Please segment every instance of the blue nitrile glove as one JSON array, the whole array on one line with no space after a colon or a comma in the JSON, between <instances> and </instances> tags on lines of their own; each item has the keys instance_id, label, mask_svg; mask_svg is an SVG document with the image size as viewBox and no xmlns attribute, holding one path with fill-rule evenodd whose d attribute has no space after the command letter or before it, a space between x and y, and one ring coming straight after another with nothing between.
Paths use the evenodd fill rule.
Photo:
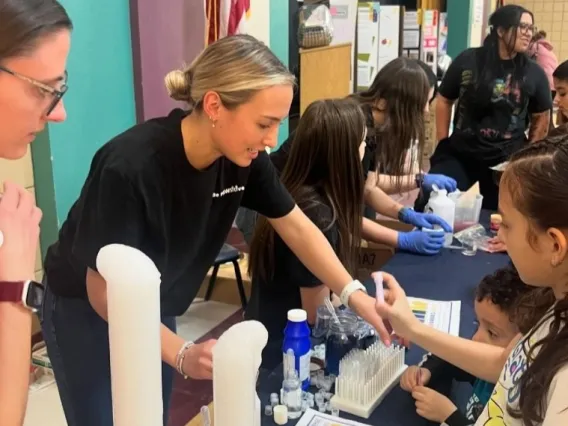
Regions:
<instances>
[{"instance_id":1,"label":"blue nitrile glove","mask_svg":"<svg viewBox=\"0 0 568 426\"><path fill-rule=\"evenodd\" d=\"M425 232L417 230L416 231L406 232L399 232L398 235L397 248L406 251L421 254L433 255L438 253L441 249L444 243L444 232Z\"/></svg>"},{"instance_id":2,"label":"blue nitrile glove","mask_svg":"<svg viewBox=\"0 0 568 426\"><path fill-rule=\"evenodd\" d=\"M398 218L402 222L413 225L419 228L427 228L432 229L434 225L438 225L442 227L445 232L452 232L452 227L444 220L440 217L436 215L429 213L421 213L417 212L410 208L404 206L399 212Z\"/></svg>"},{"instance_id":3,"label":"blue nitrile glove","mask_svg":"<svg viewBox=\"0 0 568 426\"><path fill-rule=\"evenodd\" d=\"M423 178L422 187L425 191L430 192L433 190L433 185L435 185L440 189L445 189L449 193L454 192L457 188L457 184L456 180L450 177L444 175L438 174L425 174Z\"/></svg>"}]
</instances>

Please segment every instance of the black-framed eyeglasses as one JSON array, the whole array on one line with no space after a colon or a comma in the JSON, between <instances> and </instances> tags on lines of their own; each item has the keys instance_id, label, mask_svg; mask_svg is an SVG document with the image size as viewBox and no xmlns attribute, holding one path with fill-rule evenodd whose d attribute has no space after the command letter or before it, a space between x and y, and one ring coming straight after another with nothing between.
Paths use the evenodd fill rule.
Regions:
<instances>
[{"instance_id":1,"label":"black-framed eyeglasses","mask_svg":"<svg viewBox=\"0 0 568 426\"><path fill-rule=\"evenodd\" d=\"M532 24L520 22L518 26L520 30L521 33L526 35L527 34L530 32L532 34L536 34L538 30L536 26Z\"/></svg>"},{"instance_id":2,"label":"black-framed eyeglasses","mask_svg":"<svg viewBox=\"0 0 568 426\"><path fill-rule=\"evenodd\" d=\"M57 89L44 83L38 81L34 79L13 71L5 67L0 66L0 70L29 83L38 88L43 92L47 94L53 98L49 105L46 111L46 116L49 116L58 104L68 89L67 82L68 75L66 70L64 76L63 83L59 89Z\"/></svg>"}]
</instances>

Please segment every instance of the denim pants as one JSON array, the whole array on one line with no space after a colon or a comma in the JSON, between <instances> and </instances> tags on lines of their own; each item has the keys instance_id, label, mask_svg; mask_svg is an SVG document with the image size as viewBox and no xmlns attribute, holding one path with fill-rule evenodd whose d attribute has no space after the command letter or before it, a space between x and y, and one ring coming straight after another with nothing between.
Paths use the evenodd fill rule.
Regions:
<instances>
[{"instance_id":1,"label":"denim pants","mask_svg":"<svg viewBox=\"0 0 568 426\"><path fill-rule=\"evenodd\" d=\"M41 318L42 331L53 368L58 389L68 426L113 426L108 327L107 322L98 315L91 306L88 300L58 297L46 285L46 289ZM169 401L172 393L174 369L162 362L162 383L164 414L164 426L167 425ZM162 317L162 323L175 332L175 317ZM140 377L144 377L144 371L140 371Z\"/></svg>"}]
</instances>

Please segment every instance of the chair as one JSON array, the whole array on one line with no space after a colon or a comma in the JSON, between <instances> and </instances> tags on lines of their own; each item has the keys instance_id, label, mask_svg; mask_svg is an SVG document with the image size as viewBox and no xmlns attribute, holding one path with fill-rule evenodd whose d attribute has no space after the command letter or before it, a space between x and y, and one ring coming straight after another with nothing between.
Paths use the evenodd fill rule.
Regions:
<instances>
[{"instance_id":1,"label":"chair","mask_svg":"<svg viewBox=\"0 0 568 426\"><path fill-rule=\"evenodd\" d=\"M216 280L219 269L221 265L231 262L234 266L235 276L243 310L246 309L247 302L238 260L240 259L240 252L232 246L228 244L224 244L216 258L213 265L213 270L209 282L205 297L206 302L210 299Z\"/></svg>"}]
</instances>

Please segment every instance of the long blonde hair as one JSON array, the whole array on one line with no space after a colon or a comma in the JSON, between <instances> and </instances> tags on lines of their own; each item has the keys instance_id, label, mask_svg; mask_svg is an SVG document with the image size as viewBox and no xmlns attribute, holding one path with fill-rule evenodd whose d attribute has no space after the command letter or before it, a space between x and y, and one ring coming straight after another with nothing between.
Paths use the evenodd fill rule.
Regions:
<instances>
[{"instance_id":1,"label":"long blonde hair","mask_svg":"<svg viewBox=\"0 0 568 426\"><path fill-rule=\"evenodd\" d=\"M282 85L295 85L295 78L265 44L250 35L236 35L223 38L213 43L203 50L197 58L188 66L181 70L175 70L167 74L165 81L169 96L175 100L187 102L192 109L200 111L203 98L207 92L214 91L219 95L224 106L230 109L245 103L257 92L266 88Z\"/></svg>"}]
</instances>

